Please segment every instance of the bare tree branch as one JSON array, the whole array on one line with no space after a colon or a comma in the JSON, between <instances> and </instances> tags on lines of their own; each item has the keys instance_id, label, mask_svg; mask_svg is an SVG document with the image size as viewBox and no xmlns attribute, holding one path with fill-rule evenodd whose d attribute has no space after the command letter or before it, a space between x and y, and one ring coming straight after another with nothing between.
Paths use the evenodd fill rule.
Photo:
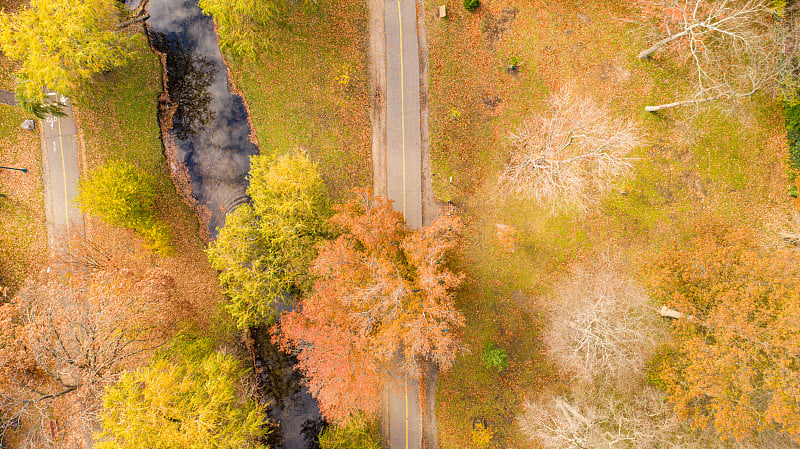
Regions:
<instances>
[{"instance_id":1,"label":"bare tree branch","mask_svg":"<svg viewBox=\"0 0 800 449\"><path fill-rule=\"evenodd\" d=\"M632 159L625 157L640 141L633 123L614 118L607 110L596 105L586 98L579 98L570 91L564 91L550 98L551 109L550 115L536 117L526 122L509 135L513 149L512 160L498 180L498 187L501 192L528 198L543 204L549 204L554 211L573 210L586 211L597 203L600 195L612 187L617 179L629 173L632 167Z\"/></svg>"},{"instance_id":2,"label":"bare tree branch","mask_svg":"<svg viewBox=\"0 0 800 449\"><path fill-rule=\"evenodd\" d=\"M776 20L776 10L771 0L674 0L667 2L662 9L666 17L678 18L671 23L678 31L660 40L637 56L641 59L648 59L659 49L672 48L689 60L694 72L694 85L689 99L644 107L647 112L654 112L669 108L700 104L723 99L735 101L749 97L757 92L771 89L780 91L797 84L797 47L794 43L794 26L791 13L783 20Z\"/></svg>"}]
</instances>

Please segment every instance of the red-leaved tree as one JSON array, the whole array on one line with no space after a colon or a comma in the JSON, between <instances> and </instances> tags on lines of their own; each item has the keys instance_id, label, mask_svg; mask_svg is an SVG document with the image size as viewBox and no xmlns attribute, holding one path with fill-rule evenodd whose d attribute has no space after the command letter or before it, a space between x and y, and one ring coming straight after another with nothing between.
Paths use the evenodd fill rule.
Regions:
<instances>
[{"instance_id":1,"label":"red-leaved tree","mask_svg":"<svg viewBox=\"0 0 800 449\"><path fill-rule=\"evenodd\" d=\"M410 230L401 215L393 210L389 201L357 189L357 199L337 207L331 222L342 233L338 238L324 244L310 271L318 279L312 292L301 300L300 307L282 317L276 339L284 350L297 354L300 370L306 375L310 389L319 401L322 413L330 420L345 421L359 409L371 415L377 412L383 375L402 353L403 369L412 374L419 373L421 362L428 360L447 370L452 364L460 347L454 332L465 324L463 316L455 307L452 293L464 277L446 268L447 258L456 245L460 223L454 216L446 215L421 230Z\"/></svg>"}]
</instances>

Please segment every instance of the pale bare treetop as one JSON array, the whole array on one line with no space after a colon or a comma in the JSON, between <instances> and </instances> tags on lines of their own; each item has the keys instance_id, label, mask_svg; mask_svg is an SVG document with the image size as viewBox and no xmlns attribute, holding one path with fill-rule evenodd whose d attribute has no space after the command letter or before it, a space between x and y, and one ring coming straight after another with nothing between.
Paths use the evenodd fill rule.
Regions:
<instances>
[{"instance_id":1,"label":"pale bare treetop","mask_svg":"<svg viewBox=\"0 0 800 449\"><path fill-rule=\"evenodd\" d=\"M550 205L554 211L565 211L576 210L585 212L597 204L600 194L610 189L619 178L629 173L632 167L632 159L626 156L639 144L639 135L632 122L614 117L607 109L597 105L588 97L580 97L568 89L550 97L550 114L533 117L525 122L509 135L512 148L512 160L499 178L498 187L501 192L530 199L545 205Z\"/></svg>"}]
</instances>

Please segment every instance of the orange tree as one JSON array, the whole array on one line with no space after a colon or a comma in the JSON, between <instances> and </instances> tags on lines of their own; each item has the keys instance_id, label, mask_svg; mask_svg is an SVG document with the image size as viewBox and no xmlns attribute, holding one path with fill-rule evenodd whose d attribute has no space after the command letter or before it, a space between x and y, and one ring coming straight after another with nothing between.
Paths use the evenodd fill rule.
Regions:
<instances>
[{"instance_id":1,"label":"orange tree","mask_svg":"<svg viewBox=\"0 0 800 449\"><path fill-rule=\"evenodd\" d=\"M21 290L10 302L0 305L0 415L14 425L0 426L0 442L7 438L23 447L49 447L45 442L54 437L51 427L57 427L58 442L63 447L83 447L83 436L93 428L95 416L99 408L99 394L121 369L136 363L164 342L169 334L178 330L181 300L175 297L175 286L171 276L159 268L139 271L122 268L107 268L84 273L47 274Z\"/></svg>"},{"instance_id":2,"label":"orange tree","mask_svg":"<svg viewBox=\"0 0 800 449\"><path fill-rule=\"evenodd\" d=\"M749 440L766 431L780 433L800 442L800 300L800 254L786 250L764 250L748 232L712 223L699 227L690 248L667 253L657 262L654 279L654 295L665 304L680 311L683 316L674 322L671 352L652 366L651 379L665 387L677 409L699 427L713 430L722 438Z\"/></svg>"},{"instance_id":3,"label":"orange tree","mask_svg":"<svg viewBox=\"0 0 800 449\"><path fill-rule=\"evenodd\" d=\"M310 271L318 279L312 292L301 300L300 307L282 317L277 339L283 349L297 354L300 368L306 376L311 390L320 402L320 408L327 418L344 422L359 409L371 414L377 411L382 371L403 354L403 369L416 374L423 360L431 361L444 370L453 364L459 345L453 332L464 325L464 318L454 305L452 292L464 278L446 268L447 258L456 245L459 223L454 216L445 216L421 230L409 230L400 214L392 209L390 202L357 189L357 200L339 206L330 221L341 233L339 237L324 244Z\"/></svg>"}]
</instances>

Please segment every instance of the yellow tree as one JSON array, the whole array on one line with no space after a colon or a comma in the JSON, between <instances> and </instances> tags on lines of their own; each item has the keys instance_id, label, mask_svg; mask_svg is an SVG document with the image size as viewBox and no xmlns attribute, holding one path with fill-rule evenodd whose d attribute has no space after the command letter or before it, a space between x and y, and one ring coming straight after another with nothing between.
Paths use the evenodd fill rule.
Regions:
<instances>
[{"instance_id":1,"label":"yellow tree","mask_svg":"<svg viewBox=\"0 0 800 449\"><path fill-rule=\"evenodd\" d=\"M241 388L245 372L231 355L214 351L207 340L177 345L178 353L175 361L161 356L146 367L136 371L123 373L116 384L107 388L103 398L102 431L97 434L95 447L102 449L216 449L265 448L258 440L265 435L265 408L246 396L248 392Z\"/></svg>"},{"instance_id":2,"label":"yellow tree","mask_svg":"<svg viewBox=\"0 0 800 449\"><path fill-rule=\"evenodd\" d=\"M235 319L239 328L246 328L271 319L274 313L273 303L284 295L296 293L309 285L306 273L316 254L315 245L328 233L326 221L329 215L329 206L325 187L315 165L303 151L297 151L273 160L266 156L255 156L251 159L250 184L247 191L252 203L242 205L226 217L226 225L220 229L218 238L208 249L208 257L214 268L221 271L219 279L231 299L228 309Z\"/></svg>"},{"instance_id":3,"label":"yellow tree","mask_svg":"<svg viewBox=\"0 0 800 449\"><path fill-rule=\"evenodd\" d=\"M263 45L263 36L258 35L258 30L272 22L277 21L285 2L284 0L200 0L199 5L205 14L213 16L220 40L220 47L236 56L254 56Z\"/></svg>"},{"instance_id":4,"label":"yellow tree","mask_svg":"<svg viewBox=\"0 0 800 449\"><path fill-rule=\"evenodd\" d=\"M0 13L0 46L5 55L20 63L16 74L16 91L18 98L23 105L33 108L46 102L44 87L52 89L63 95L72 96L78 93L80 84L95 74L123 64L129 55L128 43L131 36L118 32L119 5L115 0L31 0L28 7L14 14Z\"/></svg>"},{"instance_id":5,"label":"yellow tree","mask_svg":"<svg viewBox=\"0 0 800 449\"><path fill-rule=\"evenodd\" d=\"M758 246L754 237L743 230L733 230L712 222L700 227L689 248L666 253L657 264L654 279L654 294L663 304L680 312L673 326L674 351L653 369L652 377L665 386L678 411L690 418L696 426L713 430L725 439L752 440L769 431L800 441L800 304L800 283L800 256L797 252L764 250Z\"/></svg>"},{"instance_id":6,"label":"yellow tree","mask_svg":"<svg viewBox=\"0 0 800 449\"><path fill-rule=\"evenodd\" d=\"M142 272L129 269L107 268L83 274L74 272L58 277L51 275L21 290L12 301L0 306L0 414L20 426L0 428L0 440L10 435L22 447L46 447L54 443L80 448L93 426L100 391L120 368L133 363L163 343L165 336L176 328L178 314L172 278L162 270L150 269Z\"/></svg>"}]
</instances>

